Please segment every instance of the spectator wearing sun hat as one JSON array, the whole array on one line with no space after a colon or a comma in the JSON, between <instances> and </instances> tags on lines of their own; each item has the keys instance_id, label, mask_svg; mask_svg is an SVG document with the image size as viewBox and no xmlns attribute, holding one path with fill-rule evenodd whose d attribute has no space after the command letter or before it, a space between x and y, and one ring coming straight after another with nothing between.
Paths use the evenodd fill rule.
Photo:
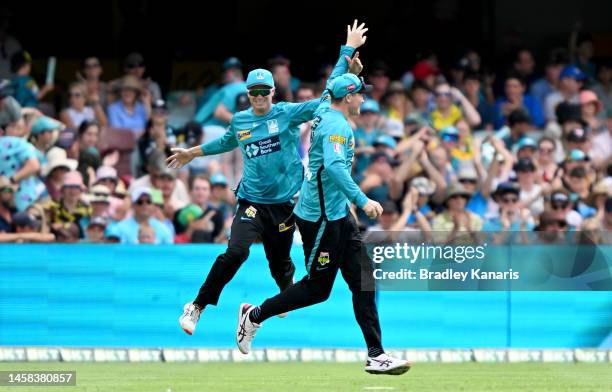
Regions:
<instances>
[{"instance_id":1,"label":"spectator wearing sun hat","mask_svg":"<svg viewBox=\"0 0 612 392\"><path fill-rule=\"evenodd\" d=\"M66 173L77 169L78 163L76 160L68 158L65 150L58 147L52 147L47 154L47 163L42 167L41 174L45 180L46 192L53 201L58 202L61 197L61 192L64 182L64 177Z\"/></svg>"},{"instance_id":2,"label":"spectator wearing sun hat","mask_svg":"<svg viewBox=\"0 0 612 392\"><path fill-rule=\"evenodd\" d=\"M125 75L121 81L120 85L120 99L110 105L107 110L109 126L116 128L123 128L131 130L134 134L140 134L145 128L147 120L151 111L151 100L150 95L142 93L149 90L143 89L142 82L136 77L132 75Z\"/></svg>"},{"instance_id":3,"label":"spectator wearing sun hat","mask_svg":"<svg viewBox=\"0 0 612 392\"><path fill-rule=\"evenodd\" d=\"M596 133L607 131L607 125L605 122L605 113L603 110L603 104L599 99L595 92L588 90L582 90L579 95L579 97L581 108L582 119L587 123L590 130Z\"/></svg>"},{"instance_id":4,"label":"spectator wearing sun hat","mask_svg":"<svg viewBox=\"0 0 612 392\"><path fill-rule=\"evenodd\" d=\"M61 229L69 229L70 224L76 223L79 229L79 238L84 238L84 232L91 214L91 207L82 199L83 193L86 189L81 174L77 171L69 171L63 177L63 184L61 190L61 196L59 201L52 203L49 209L49 221L53 230L58 231Z\"/></svg>"},{"instance_id":5,"label":"spectator wearing sun hat","mask_svg":"<svg viewBox=\"0 0 612 392\"><path fill-rule=\"evenodd\" d=\"M475 232L482 230L482 221L480 217L466 209L467 202L472 195L460 184L451 184L446 190L444 200L445 209L432 220L432 231L454 232L460 231Z\"/></svg>"}]
</instances>

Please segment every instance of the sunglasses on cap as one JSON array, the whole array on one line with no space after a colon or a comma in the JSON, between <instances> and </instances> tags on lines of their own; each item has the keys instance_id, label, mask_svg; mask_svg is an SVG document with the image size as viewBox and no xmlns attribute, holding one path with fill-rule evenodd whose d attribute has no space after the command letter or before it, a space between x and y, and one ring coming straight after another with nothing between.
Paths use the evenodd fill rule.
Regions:
<instances>
[{"instance_id":1,"label":"sunglasses on cap","mask_svg":"<svg viewBox=\"0 0 612 392\"><path fill-rule=\"evenodd\" d=\"M552 203L551 206L552 209L555 210L559 210L566 209L569 204L570 203Z\"/></svg>"},{"instance_id":2,"label":"sunglasses on cap","mask_svg":"<svg viewBox=\"0 0 612 392\"><path fill-rule=\"evenodd\" d=\"M248 90L248 94L254 97L261 96L265 97L271 94L271 89L250 89L252 90Z\"/></svg>"},{"instance_id":3,"label":"sunglasses on cap","mask_svg":"<svg viewBox=\"0 0 612 392\"><path fill-rule=\"evenodd\" d=\"M456 142L459 140L459 136L458 135L450 134L442 134L441 136L441 140L447 142Z\"/></svg>"},{"instance_id":4,"label":"sunglasses on cap","mask_svg":"<svg viewBox=\"0 0 612 392\"><path fill-rule=\"evenodd\" d=\"M477 184L478 181L476 179L472 179L462 178L464 179L459 179L458 182L462 184Z\"/></svg>"},{"instance_id":5,"label":"sunglasses on cap","mask_svg":"<svg viewBox=\"0 0 612 392\"><path fill-rule=\"evenodd\" d=\"M153 204L151 199L145 198L141 199L140 199L134 204L141 205L149 205Z\"/></svg>"},{"instance_id":6,"label":"sunglasses on cap","mask_svg":"<svg viewBox=\"0 0 612 392\"><path fill-rule=\"evenodd\" d=\"M514 197L504 197L500 200L504 203L514 203L518 202L518 198Z\"/></svg>"}]
</instances>

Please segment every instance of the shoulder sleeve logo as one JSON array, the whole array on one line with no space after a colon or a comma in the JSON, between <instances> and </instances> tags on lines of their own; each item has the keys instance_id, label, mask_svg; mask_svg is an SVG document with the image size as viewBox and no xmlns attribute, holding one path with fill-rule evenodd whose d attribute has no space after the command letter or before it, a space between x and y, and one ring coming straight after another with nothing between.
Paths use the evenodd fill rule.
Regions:
<instances>
[{"instance_id":1,"label":"shoulder sleeve logo","mask_svg":"<svg viewBox=\"0 0 612 392\"><path fill-rule=\"evenodd\" d=\"M332 135L330 136L329 137L329 141L333 143L338 143L345 144L346 142L346 137L339 135Z\"/></svg>"}]
</instances>

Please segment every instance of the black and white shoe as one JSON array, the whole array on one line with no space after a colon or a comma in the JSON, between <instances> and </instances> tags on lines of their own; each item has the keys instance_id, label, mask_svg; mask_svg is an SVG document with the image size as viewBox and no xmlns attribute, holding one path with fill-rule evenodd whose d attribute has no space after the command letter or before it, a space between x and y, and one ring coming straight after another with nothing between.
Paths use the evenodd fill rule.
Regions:
<instances>
[{"instance_id":1,"label":"black and white shoe","mask_svg":"<svg viewBox=\"0 0 612 392\"><path fill-rule=\"evenodd\" d=\"M241 353L248 354L251 348L252 341L257 331L261 326L262 324L253 323L249 318L250 312L256 307L250 304L242 303L239 308L238 319L238 324L236 334L236 342Z\"/></svg>"},{"instance_id":2,"label":"black and white shoe","mask_svg":"<svg viewBox=\"0 0 612 392\"><path fill-rule=\"evenodd\" d=\"M368 357L366 362L365 371L371 374L400 375L406 373L410 369L411 365L408 361L394 358L384 353L376 357Z\"/></svg>"},{"instance_id":3,"label":"black and white shoe","mask_svg":"<svg viewBox=\"0 0 612 392\"><path fill-rule=\"evenodd\" d=\"M202 312L202 311L199 307L192 303L188 303L184 305L184 310L183 314L179 317L179 323L181 327L187 334L192 335L195 330L198 321Z\"/></svg>"}]
</instances>

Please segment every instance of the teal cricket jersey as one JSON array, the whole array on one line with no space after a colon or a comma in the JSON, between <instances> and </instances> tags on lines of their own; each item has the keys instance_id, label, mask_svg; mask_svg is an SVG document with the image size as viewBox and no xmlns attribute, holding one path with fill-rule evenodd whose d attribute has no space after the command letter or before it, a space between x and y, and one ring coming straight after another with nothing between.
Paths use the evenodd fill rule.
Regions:
<instances>
[{"instance_id":1,"label":"teal cricket jersey","mask_svg":"<svg viewBox=\"0 0 612 392\"><path fill-rule=\"evenodd\" d=\"M292 200L294 195L299 191L303 180L303 167L299 153L300 134L298 125L312 119L316 108L330 107L329 94L326 90L322 97L302 103L288 103L284 102L273 104L270 111L262 116L255 115L252 108L235 114L227 131L222 137L201 146L204 155L213 155L230 151L237 147L241 149L244 164L243 175L237 190L237 196L254 203L269 204L281 204ZM347 46L342 46L337 64L330 76L330 80L349 71L344 55L352 56L354 48Z\"/></svg>"},{"instance_id":2,"label":"teal cricket jersey","mask_svg":"<svg viewBox=\"0 0 612 392\"><path fill-rule=\"evenodd\" d=\"M342 113L334 109L327 107L318 111L317 116L313 121L311 146L309 152L309 163L306 172L306 179L302 186L299 199L294 211L297 216L305 220L315 222L322 218L329 220L338 220L348 215L351 201L361 208L367 203L368 199L351 177L352 160L354 153L354 137L352 129Z\"/></svg>"}]
</instances>

